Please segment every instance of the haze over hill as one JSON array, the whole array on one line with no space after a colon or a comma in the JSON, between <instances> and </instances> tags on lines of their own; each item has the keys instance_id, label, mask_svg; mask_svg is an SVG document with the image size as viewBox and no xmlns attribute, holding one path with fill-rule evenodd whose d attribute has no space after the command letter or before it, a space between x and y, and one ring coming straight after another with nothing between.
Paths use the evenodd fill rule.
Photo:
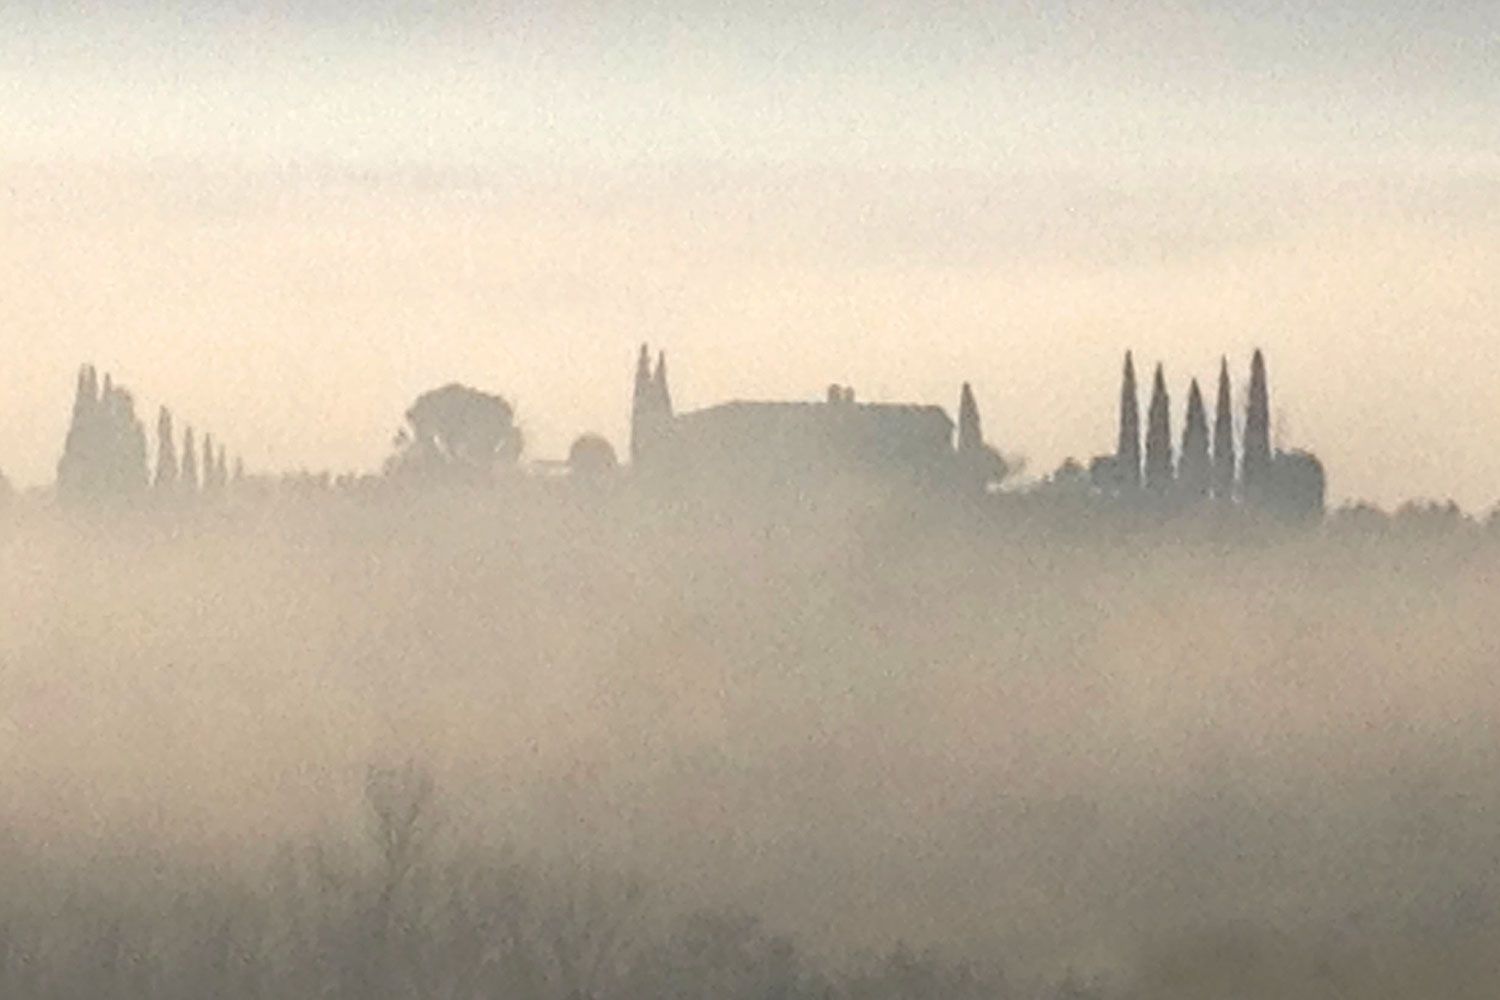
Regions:
<instances>
[{"instance_id":1,"label":"haze over hill","mask_svg":"<svg viewBox=\"0 0 1500 1000\"><path fill-rule=\"evenodd\" d=\"M1175 389L1260 345L1276 358L1286 432L1328 460L1335 499L1453 498L1476 510L1500 497L1494 396L1500 259L1495 8L1489 4L1069 3L776 7L751 17L717 4L384 4L272 10L213 3L141 3L93 9L20 2L0 11L0 325L12 344L0 393L1 465L22 485L47 482L67 415L53 400L86 358L210 424L239 427L256 468L371 469L383 458L389 411L426 388L458 377L508 394L528 416L537 453L557 456L585 428L623 441L622 365L640 340L667 343L682 362L678 395L690 406L730 397L817 398L830 380L858 387L862 397L950 403L953 385L972 380L1000 441L1042 471L1109 442L1114 361L1125 347L1168 362Z\"/></svg>"},{"instance_id":2,"label":"haze over hill","mask_svg":"<svg viewBox=\"0 0 1500 1000\"><path fill-rule=\"evenodd\" d=\"M677 2L135 0L93 4L0 3L0 820L0 997L22 1000L252 998L599 1000L1492 1000L1500 974L1500 639L1500 406L1500 4L1193 0Z\"/></svg>"}]
</instances>

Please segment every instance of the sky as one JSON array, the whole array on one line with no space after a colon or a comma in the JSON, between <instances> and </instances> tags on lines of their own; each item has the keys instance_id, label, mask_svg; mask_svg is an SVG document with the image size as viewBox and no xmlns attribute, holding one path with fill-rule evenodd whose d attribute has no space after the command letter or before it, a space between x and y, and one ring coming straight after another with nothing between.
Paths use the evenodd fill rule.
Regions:
<instances>
[{"instance_id":1,"label":"sky","mask_svg":"<svg viewBox=\"0 0 1500 1000\"><path fill-rule=\"evenodd\" d=\"M534 457L560 457L578 433L600 431L624 448L634 354L642 340L667 350L676 402L690 408L730 398L820 398L829 382L851 383L862 397L956 405L961 382L973 382L990 440L1034 474L1111 449L1121 355L1164 365L1179 420L1190 377L1212 380L1224 355L1242 384L1254 346L1267 350L1278 440L1324 458L1334 499L1452 498L1480 510L1500 497L1500 5L1484 2L951 2L699 3L137 2L55 4L0 2L0 385L0 469L21 486L48 482L62 444L76 366L89 360L132 388L149 426L162 403L264 471L377 469L412 398L454 379L503 393L515 404Z\"/></svg>"}]
</instances>

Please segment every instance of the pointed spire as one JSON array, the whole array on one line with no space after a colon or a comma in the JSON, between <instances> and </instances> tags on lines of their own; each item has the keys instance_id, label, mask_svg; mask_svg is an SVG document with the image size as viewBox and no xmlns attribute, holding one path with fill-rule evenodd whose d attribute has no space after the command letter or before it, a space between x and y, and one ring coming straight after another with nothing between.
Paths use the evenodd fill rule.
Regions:
<instances>
[{"instance_id":1,"label":"pointed spire","mask_svg":"<svg viewBox=\"0 0 1500 1000\"><path fill-rule=\"evenodd\" d=\"M1193 379L1190 386L1185 426L1178 471L1178 487L1183 494L1195 500L1207 497L1210 491L1212 472L1210 461L1209 429L1202 395L1198 381Z\"/></svg>"},{"instance_id":2,"label":"pointed spire","mask_svg":"<svg viewBox=\"0 0 1500 1000\"><path fill-rule=\"evenodd\" d=\"M157 434L158 439L157 456L157 465L154 483L156 489L169 492L177 489L180 473L173 431L172 417L168 409L163 405L159 411Z\"/></svg>"},{"instance_id":3,"label":"pointed spire","mask_svg":"<svg viewBox=\"0 0 1500 1000\"><path fill-rule=\"evenodd\" d=\"M1213 432L1212 471L1212 487L1214 498L1226 502L1234 500L1237 462L1235 447L1230 380L1226 358L1222 358L1219 379L1215 422Z\"/></svg>"},{"instance_id":4,"label":"pointed spire","mask_svg":"<svg viewBox=\"0 0 1500 1000\"><path fill-rule=\"evenodd\" d=\"M968 454L981 450L984 445L981 420L977 405L970 383L966 382L962 385L960 401L957 449L960 453Z\"/></svg>"},{"instance_id":5,"label":"pointed spire","mask_svg":"<svg viewBox=\"0 0 1500 1000\"><path fill-rule=\"evenodd\" d=\"M1253 355L1244 439L1244 453L1242 461L1242 485L1245 498L1252 501L1263 499L1269 476L1271 463L1268 384L1265 362L1262 352L1257 349Z\"/></svg>"},{"instance_id":6,"label":"pointed spire","mask_svg":"<svg viewBox=\"0 0 1500 1000\"><path fill-rule=\"evenodd\" d=\"M1137 490L1141 483L1141 457L1140 426L1137 385L1132 352L1126 351L1121 393L1119 435L1116 454L1117 473L1121 487L1127 490Z\"/></svg>"},{"instance_id":7,"label":"pointed spire","mask_svg":"<svg viewBox=\"0 0 1500 1000\"><path fill-rule=\"evenodd\" d=\"M1145 458L1145 478L1147 488L1156 493L1165 493L1171 489L1174 479L1174 470L1170 422L1170 402L1165 383L1163 367L1159 364L1155 371L1152 395L1149 408Z\"/></svg>"}]
</instances>

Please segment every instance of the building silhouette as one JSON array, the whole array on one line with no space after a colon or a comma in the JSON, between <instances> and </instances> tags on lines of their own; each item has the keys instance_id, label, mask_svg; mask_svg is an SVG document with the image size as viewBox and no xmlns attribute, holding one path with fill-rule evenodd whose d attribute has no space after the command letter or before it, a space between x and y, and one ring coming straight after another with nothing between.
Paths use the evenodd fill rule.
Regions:
<instances>
[{"instance_id":1,"label":"building silhouette","mask_svg":"<svg viewBox=\"0 0 1500 1000\"><path fill-rule=\"evenodd\" d=\"M966 432L959 448L955 441L956 423L942 407L934 405L856 401L854 389L833 384L822 401L763 401L735 400L681 413L672 410L664 353L651 368L649 349L643 345L638 359L631 427L631 460L639 474L669 478L673 483L742 488L812 488L822 481L838 480L886 486L957 487L965 483L965 471L983 467L972 456L987 453L997 471L1004 469L997 454L978 438L979 412L966 385L961 402Z\"/></svg>"}]
</instances>

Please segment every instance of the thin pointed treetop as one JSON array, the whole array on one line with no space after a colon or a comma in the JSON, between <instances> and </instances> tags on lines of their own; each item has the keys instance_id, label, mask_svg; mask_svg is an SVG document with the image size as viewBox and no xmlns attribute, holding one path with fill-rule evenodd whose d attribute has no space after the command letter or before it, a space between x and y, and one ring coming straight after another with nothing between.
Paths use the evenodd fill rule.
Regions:
<instances>
[{"instance_id":1,"label":"thin pointed treetop","mask_svg":"<svg viewBox=\"0 0 1500 1000\"><path fill-rule=\"evenodd\" d=\"M1242 483L1247 497L1253 499L1262 494L1269 478L1271 459L1268 381L1264 356L1258 348L1253 357L1243 446Z\"/></svg>"},{"instance_id":2,"label":"thin pointed treetop","mask_svg":"<svg viewBox=\"0 0 1500 1000\"><path fill-rule=\"evenodd\" d=\"M1149 407L1145 459L1145 477L1147 488L1156 492L1167 492L1175 479L1170 424L1170 403L1162 366L1158 365L1155 372L1151 401Z\"/></svg>"},{"instance_id":3,"label":"thin pointed treetop","mask_svg":"<svg viewBox=\"0 0 1500 1000\"><path fill-rule=\"evenodd\" d=\"M1141 474L1141 453L1139 408L1136 378L1132 352L1127 351L1125 358L1121 392L1119 434L1116 455L1117 471L1123 488L1133 489L1139 487Z\"/></svg>"},{"instance_id":4,"label":"thin pointed treetop","mask_svg":"<svg viewBox=\"0 0 1500 1000\"><path fill-rule=\"evenodd\" d=\"M632 464L639 462L650 432L648 425L651 419L653 386L649 345L642 342L637 358L632 400L630 452Z\"/></svg>"},{"instance_id":5,"label":"thin pointed treetop","mask_svg":"<svg viewBox=\"0 0 1500 1000\"><path fill-rule=\"evenodd\" d=\"M983 444L982 424L976 401L970 384L966 381L962 386L959 410L958 451L967 453L982 448Z\"/></svg>"},{"instance_id":6,"label":"thin pointed treetop","mask_svg":"<svg viewBox=\"0 0 1500 1000\"><path fill-rule=\"evenodd\" d=\"M1208 423L1202 395L1198 381L1193 379L1190 386L1184 433L1178 468L1178 486L1183 493L1195 499L1200 499L1208 495L1211 487L1212 470L1210 464Z\"/></svg>"},{"instance_id":7,"label":"thin pointed treetop","mask_svg":"<svg viewBox=\"0 0 1500 1000\"><path fill-rule=\"evenodd\" d=\"M668 382L665 350L659 352L653 382L655 401L661 416L670 418L673 412L671 396Z\"/></svg>"},{"instance_id":8,"label":"thin pointed treetop","mask_svg":"<svg viewBox=\"0 0 1500 1000\"><path fill-rule=\"evenodd\" d=\"M176 488L180 474L174 437L172 418L169 410L164 406L159 409L157 436L158 441L157 466L154 484L158 489L169 490Z\"/></svg>"},{"instance_id":9,"label":"thin pointed treetop","mask_svg":"<svg viewBox=\"0 0 1500 1000\"><path fill-rule=\"evenodd\" d=\"M194 429L190 426L185 429L181 468L180 482L184 491L191 493L198 492L200 484L198 460Z\"/></svg>"},{"instance_id":10,"label":"thin pointed treetop","mask_svg":"<svg viewBox=\"0 0 1500 1000\"><path fill-rule=\"evenodd\" d=\"M1226 357L1221 360L1213 439L1212 461L1213 465L1212 485L1214 495L1217 499L1228 501L1233 499L1235 487L1237 466L1230 379Z\"/></svg>"}]
</instances>

